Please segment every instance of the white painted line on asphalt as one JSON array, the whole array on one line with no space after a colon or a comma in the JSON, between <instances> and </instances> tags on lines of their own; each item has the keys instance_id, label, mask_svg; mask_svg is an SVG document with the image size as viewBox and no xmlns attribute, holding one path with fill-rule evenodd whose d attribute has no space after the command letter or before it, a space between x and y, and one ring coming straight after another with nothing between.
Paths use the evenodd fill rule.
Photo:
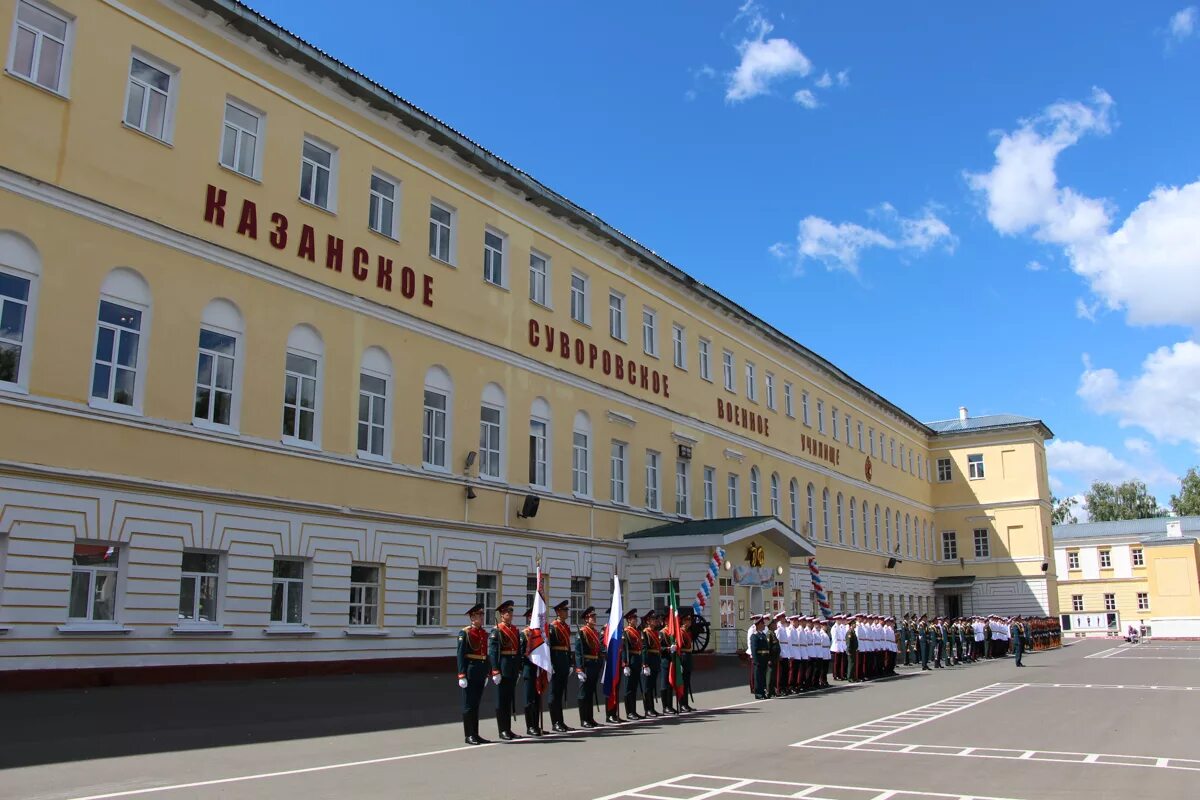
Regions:
<instances>
[{"instance_id":1,"label":"white painted line on asphalt","mask_svg":"<svg viewBox=\"0 0 1200 800\"><path fill-rule=\"evenodd\" d=\"M869 746L842 748L877 753L886 753L908 755L927 755L991 759L1084 764L1106 766L1167 769L1200 772L1200 760L1178 758L1135 755L1084 753L1042 750L1020 750L1004 748L976 747L956 747L933 745L896 745L886 749ZM822 746L818 743L804 746L821 750Z\"/></svg>"},{"instance_id":2,"label":"white painted line on asphalt","mask_svg":"<svg viewBox=\"0 0 1200 800\"><path fill-rule=\"evenodd\" d=\"M1085 684L1063 683L1030 683L1025 685L1031 688L1075 688L1115 690L1147 690L1170 691L1200 691L1200 687L1186 686L1146 685L1122 684Z\"/></svg>"},{"instance_id":3,"label":"white painted line on asphalt","mask_svg":"<svg viewBox=\"0 0 1200 800\"><path fill-rule=\"evenodd\" d=\"M1200 661L1200 656L1136 656L1129 655L1125 656L1115 656L1107 657L1113 660L1173 660Z\"/></svg>"},{"instance_id":4,"label":"white painted line on asphalt","mask_svg":"<svg viewBox=\"0 0 1200 800\"><path fill-rule=\"evenodd\" d=\"M843 785L799 783L753 778L743 778L698 774L687 774L601 797L595 800L619 800L623 798L659 798L663 795L652 794L654 789L677 789L698 790L704 793L687 800L709 800L727 795L787 798L811 798L825 795L829 792L843 795L848 792L873 793L868 800L889 800L899 795L909 798L921 798L929 800L1014 800L1016 799L978 795L947 794L932 792ZM725 781L725 786L709 788L690 782L698 779L706 781ZM767 791L776 787L785 794ZM757 790L747 789L751 785Z\"/></svg>"}]
</instances>

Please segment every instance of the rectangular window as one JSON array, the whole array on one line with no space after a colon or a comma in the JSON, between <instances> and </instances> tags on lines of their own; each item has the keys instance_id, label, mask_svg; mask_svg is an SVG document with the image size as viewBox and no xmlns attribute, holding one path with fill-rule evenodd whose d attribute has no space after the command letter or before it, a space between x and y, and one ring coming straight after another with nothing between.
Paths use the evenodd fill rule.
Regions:
<instances>
[{"instance_id":1,"label":"rectangular window","mask_svg":"<svg viewBox=\"0 0 1200 800\"><path fill-rule=\"evenodd\" d=\"M1141 611L1149 610L1150 606L1148 593L1140 592L1137 595L1137 608Z\"/></svg>"},{"instance_id":2,"label":"rectangular window","mask_svg":"<svg viewBox=\"0 0 1200 800\"><path fill-rule=\"evenodd\" d=\"M915 474L914 469L913 459L913 455L914 451L910 448L906 453L907 457L907 470L909 474Z\"/></svg>"},{"instance_id":3,"label":"rectangular window","mask_svg":"<svg viewBox=\"0 0 1200 800\"><path fill-rule=\"evenodd\" d=\"M1083 595L1072 595L1072 610L1075 612L1080 612L1084 611L1084 604Z\"/></svg>"},{"instance_id":4,"label":"rectangular window","mask_svg":"<svg viewBox=\"0 0 1200 800\"><path fill-rule=\"evenodd\" d=\"M712 381L711 370L711 344L709 340L702 338L698 340L698 356L700 377L707 381Z\"/></svg>"},{"instance_id":5,"label":"rectangular window","mask_svg":"<svg viewBox=\"0 0 1200 800\"><path fill-rule=\"evenodd\" d=\"M737 619L736 612L735 593L732 578L720 577L718 581L720 624L722 629L733 629L736 625Z\"/></svg>"},{"instance_id":6,"label":"rectangular window","mask_svg":"<svg viewBox=\"0 0 1200 800\"><path fill-rule=\"evenodd\" d=\"M441 627L443 612L444 572L439 569L422 568L418 570L417 592L416 625L423 627Z\"/></svg>"},{"instance_id":7,"label":"rectangular window","mask_svg":"<svg viewBox=\"0 0 1200 800\"><path fill-rule=\"evenodd\" d=\"M806 391L801 391L801 403L802 421L804 425L811 426L810 413L809 393Z\"/></svg>"},{"instance_id":8,"label":"rectangular window","mask_svg":"<svg viewBox=\"0 0 1200 800\"><path fill-rule=\"evenodd\" d=\"M499 574L479 571L476 576L475 603L483 607L485 625L494 625L496 621L496 609L499 604Z\"/></svg>"},{"instance_id":9,"label":"rectangular window","mask_svg":"<svg viewBox=\"0 0 1200 800\"><path fill-rule=\"evenodd\" d=\"M115 618L118 575L119 547L100 544L77 543L74 548L71 576L68 617L73 620L80 620L92 622L114 622Z\"/></svg>"},{"instance_id":10,"label":"rectangular window","mask_svg":"<svg viewBox=\"0 0 1200 800\"><path fill-rule=\"evenodd\" d=\"M30 300L31 280L0 271L0 383L18 384L23 377L21 369L25 343L25 330Z\"/></svg>"},{"instance_id":11,"label":"rectangular window","mask_svg":"<svg viewBox=\"0 0 1200 800\"><path fill-rule=\"evenodd\" d=\"M968 468L968 477L972 480L985 478L984 467L984 460L982 454L970 454L967 456Z\"/></svg>"},{"instance_id":12,"label":"rectangular window","mask_svg":"<svg viewBox=\"0 0 1200 800\"><path fill-rule=\"evenodd\" d=\"M989 533L987 529L975 529L973 532L974 540L975 558L982 559L990 557L990 552Z\"/></svg>"},{"instance_id":13,"label":"rectangular window","mask_svg":"<svg viewBox=\"0 0 1200 800\"><path fill-rule=\"evenodd\" d=\"M9 69L15 74L59 94L65 94L67 65L70 52L71 20L38 4L22 0L18 1Z\"/></svg>"},{"instance_id":14,"label":"rectangular window","mask_svg":"<svg viewBox=\"0 0 1200 800\"><path fill-rule=\"evenodd\" d=\"M332 211L334 206L335 168L336 151L332 148L319 143L309 137L305 137L302 148L302 158L300 182L300 199L323 209Z\"/></svg>"},{"instance_id":15,"label":"rectangular window","mask_svg":"<svg viewBox=\"0 0 1200 800\"><path fill-rule=\"evenodd\" d=\"M199 334L199 347L194 410L194 421L230 428L232 423L235 365L237 341L234 336L201 327Z\"/></svg>"},{"instance_id":16,"label":"rectangular window","mask_svg":"<svg viewBox=\"0 0 1200 800\"><path fill-rule=\"evenodd\" d=\"M943 560L950 561L958 558L956 536L956 532L952 531L946 531L942 533L942 540L943 550L942 554Z\"/></svg>"},{"instance_id":17,"label":"rectangular window","mask_svg":"<svg viewBox=\"0 0 1200 800\"><path fill-rule=\"evenodd\" d=\"M527 575L525 599L525 608L530 609L533 607L534 598L537 593L537 573ZM543 574L543 583L547 598L549 597L549 575Z\"/></svg>"},{"instance_id":18,"label":"rectangular window","mask_svg":"<svg viewBox=\"0 0 1200 800\"><path fill-rule=\"evenodd\" d=\"M548 422L541 419L534 418L530 420L529 439L529 483L534 486L547 488L549 479Z\"/></svg>"},{"instance_id":19,"label":"rectangular window","mask_svg":"<svg viewBox=\"0 0 1200 800\"><path fill-rule=\"evenodd\" d=\"M289 351L286 355L285 370L285 393L283 411L283 428L282 433L285 440L291 440L315 443L316 429L319 363L316 359Z\"/></svg>"},{"instance_id":20,"label":"rectangular window","mask_svg":"<svg viewBox=\"0 0 1200 800\"><path fill-rule=\"evenodd\" d=\"M483 262L483 276L485 281L494 285L502 287L506 287L505 260L506 238L502 233L491 230L485 230L484 235Z\"/></svg>"},{"instance_id":21,"label":"rectangular window","mask_svg":"<svg viewBox=\"0 0 1200 800\"><path fill-rule=\"evenodd\" d=\"M251 178L257 179L260 173L259 143L261 139L263 120L263 115L239 103L227 99L225 107L220 156L220 165Z\"/></svg>"},{"instance_id":22,"label":"rectangular window","mask_svg":"<svg viewBox=\"0 0 1200 800\"><path fill-rule=\"evenodd\" d=\"M652 608L661 614L669 608L671 590L673 589L677 602L681 602L679 590L679 583L678 579L673 579L669 580L651 580L652 600Z\"/></svg>"},{"instance_id":23,"label":"rectangular window","mask_svg":"<svg viewBox=\"0 0 1200 800\"><path fill-rule=\"evenodd\" d=\"M627 444L613 440L611 448L610 466L611 470L610 483L610 494L612 502L623 504L627 502L626 485L626 464Z\"/></svg>"},{"instance_id":24,"label":"rectangular window","mask_svg":"<svg viewBox=\"0 0 1200 800\"><path fill-rule=\"evenodd\" d=\"M924 475L922 460L922 455L918 453L916 456L916 471L915 473L919 479Z\"/></svg>"},{"instance_id":25,"label":"rectangular window","mask_svg":"<svg viewBox=\"0 0 1200 800\"><path fill-rule=\"evenodd\" d=\"M362 565L351 565L348 623L351 626L378 626L380 622L380 580L381 570L380 566Z\"/></svg>"},{"instance_id":26,"label":"rectangular window","mask_svg":"<svg viewBox=\"0 0 1200 800\"><path fill-rule=\"evenodd\" d=\"M455 218L455 210L432 201L430 208L429 233L429 253L432 258L448 263L453 263L452 252L453 239L452 235Z\"/></svg>"},{"instance_id":27,"label":"rectangular window","mask_svg":"<svg viewBox=\"0 0 1200 800\"><path fill-rule=\"evenodd\" d=\"M270 621L277 624L304 624L304 603L305 563L298 559L274 559Z\"/></svg>"},{"instance_id":28,"label":"rectangular window","mask_svg":"<svg viewBox=\"0 0 1200 800\"><path fill-rule=\"evenodd\" d=\"M747 360L745 365L746 387L746 395L749 400L753 402L757 402L757 389L755 365Z\"/></svg>"},{"instance_id":29,"label":"rectangular window","mask_svg":"<svg viewBox=\"0 0 1200 800\"><path fill-rule=\"evenodd\" d=\"M530 300L541 305L549 307L549 263L546 257L531 250L529 262Z\"/></svg>"},{"instance_id":30,"label":"rectangular window","mask_svg":"<svg viewBox=\"0 0 1200 800\"><path fill-rule=\"evenodd\" d=\"M144 56L135 55L131 57L124 120L126 125L162 141L171 141L173 127L173 88L175 71Z\"/></svg>"},{"instance_id":31,"label":"rectangular window","mask_svg":"<svg viewBox=\"0 0 1200 800\"><path fill-rule=\"evenodd\" d=\"M178 620L184 622L216 624L218 620L217 606L218 602L219 568L220 558L218 554L185 551L182 556Z\"/></svg>"},{"instance_id":32,"label":"rectangular window","mask_svg":"<svg viewBox=\"0 0 1200 800\"><path fill-rule=\"evenodd\" d=\"M817 400L816 405L818 429L818 433L825 434L824 400Z\"/></svg>"},{"instance_id":33,"label":"rectangular window","mask_svg":"<svg viewBox=\"0 0 1200 800\"><path fill-rule=\"evenodd\" d=\"M832 437L834 441L839 441L839 410L835 407L831 409Z\"/></svg>"},{"instance_id":34,"label":"rectangular window","mask_svg":"<svg viewBox=\"0 0 1200 800\"><path fill-rule=\"evenodd\" d=\"M767 372L764 377L766 401L767 407L772 410L776 409L775 388L775 379L773 373Z\"/></svg>"},{"instance_id":35,"label":"rectangular window","mask_svg":"<svg viewBox=\"0 0 1200 800\"><path fill-rule=\"evenodd\" d=\"M99 307L98 327L91 396L95 400L120 406L135 407L140 357L142 311L133 308L102 300Z\"/></svg>"},{"instance_id":36,"label":"rectangular window","mask_svg":"<svg viewBox=\"0 0 1200 800\"><path fill-rule=\"evenodd\" d=\"M424 466L445 469L447 465L446 453L447 443L447 415L448 397L444 393L425 388L424 393L422 442L422 461Z\"/></svg>"},{"instance_id":37,"label":"rectangular window","mask_svg":"<svg viewBox=\"0 0 1200 800\"><path fill-rule=\"evenodd\" d=\"M397 239L398 219L398 197L399 193L398 182L378 172L374 172L370 178L369 205L369 217L368 224L370 229L390 239Z\"/></svg>"},{"instance_id":38,"label":"rectangular window","mask_svg":"<svg viewBox=\"0 0 1200 800\"><path fill-rule=\"evenodd\" d=\"M687 370L686 359L686 333L684 328L677 324L672 324L673 363L675 367Z\"/></svg>"},{"instance_id":39,"label":"rectangular window","mask_svg":"<svg viewBox=\"0 0 1200 800\"><path fill-rule=\"evenodd\" d=\"M732 473L728 475L727 484L727 497L728 517L733 518L738 517L739 476Z\"/></svg>"},{"instance_id":40,"label":"rectangular window","mask_svg":"<svg viewBox=\"0 0 1200 800\"><path fill-rule=\"evenodd\" d=\"M1116 604L1115 594L1111 593L1106 593L1104 596L1104 606L1106 611L1115 611L1117 607Z\"/></svg>"},{"instance_id":41,"label":"rectangular window","mask_svg":"<svg viewBox=\"0 0 1200 800\"><path fill-rule=\"evenodd\" d=\"M656 323L657 317L656 312L644 307L642 320L643 340L643 348L645 353L652 356L658 356Z\"/></svg>"},{"instance_id":42,"label":"rectangular window","mask_svg":"<svg viewBox=\"0 0 1200 800\"><path fill-rule=\"evenodd\" d=\"M358 410L357 447L359 454L382 458L386 457L387 431L387 379L382 376L363 371L360 375L360 384Z\"/></svg>"},{"instance_id":43,"label":"rectangular window","mask_svg":"<svg viewBox=\"0 0 1200 800\"><path fill-rule=\"evenodd\" d=\"M655 451L647 451L646 455L645 476L645 504L648 509L655 510L660 510L660 454Z\"/></svg>"},{"instance_id":44,"label":"rectangular window","mask_svg":"<svg viewBox=\"0 0 1200 800\"><path fill-rule=\"evenodd\" d=\"M502 475L502 409L489 405L481 405L480 412L480 428L479 473L481 477L500 479Z\"/></svg>"},{"instance_id":45,"label":"rectangular window","mask_svg":"<svg viewBox=\"0 0 1200 800\"><path fill-rule=\"evenodd\" d=\"M1136 567L1140 567L1144 566L1144 553L1142 548L1131 548L1132 565Z\"/></svg>"},{"instance_id":46,"label":"rectangular window","mask_svg":"<svg viewBox=\"0 0 1200 800\"><path fill-rule=\"evenodd\" d=\"M793 386L790 382L784 382L784 406L785 414L789 417L794 417L794 409Z\"/></svg>"},{"instance_id":47,"label":"rectangular window","mask_svg":"<svg viewBox=\"0 0 1200 800\"><path fill-rule=\"evenodd\" d=\"M894 438L889 438L890 456L890 464L895 467L897 463L896 454L896 443Z\"/></svg>"},{"instance_id":48,"label":"rectangular window","mask_svg":"<svg viewBox=\"0 0 1200 800\"><path fill-rule=\"evenodd\" d=\"M715 468L707 466L703 467L703 492L704 514L704 519L712 519L716 517L715 491Z\"/></svg>"},{"instance_id":49,"label":"rectangular window","mask_svg":"<svg viewBox=\"0 0 1200 800\"><path fill-rule=\"evenodd\" d=\"M735 391L734 358L733 353L727 350L723 350L722 355L722 359L724 386L726 390L731 392Z\"/></svg>"},{"instance_id":50,"label":"rectangular window","mask_svg":"<svg viewBox=\"0 0 1200 800\"><path fill-rule=\"evenodd\" d=\"M579 615L587 606L589 594L588 589L588 577L570 577L570 621L573 626L578 626L581 621Z\"/></svg>"},{"instance_id":51,"label":"rectangular window","mask_svg":"<svg viewBox=\"0 0 1200 800\"><path fill-rule=\"evenodd\" d=\"M1076 570L1080 569L1080 560L1078 551L1068 551L1067 556L1069 570Z\"/></svg>"},{"instance_id":52,"label":"rectangular window","mask_svg":"<svg viewBox=\"0 0 1200 800\"><path fill-rule=\"evenodd\" d=\"M873 426L868 431L868 439L870 451L870 456L873 458L877 456L876 445L876 441Z\"/></svg>"},{"instance_id":53,"label":"rectangular window","mask_svg":"<svg viewBox=\"0 0 1200 800\"><path fill-rule=\"evenodd\" d=\"M879 456L881 459L885 459L885 435L882 430L879 434Z\"/></svg>"},{"instance_id":54,"label":"rectangular window","mask_svg":"<svg viewBox=\"0 0 1200 800\"><path fill-rule=\"evenodd\" d=\"M951 459L947 457L942 457L937 459L937 482L949 482L952 478L952 474Z\"/></svg>"},{"instance_id":55,"label":"rectangular window","mask_svg":"<svg viewBox=\"0 0 1200 800\"><path fill-rule=\"evenodd\" d=\"M688 461L678 460L676 466L676 514L683 516L690 516L690 465Z\"/></svg>"},{"instance_id":56,"label":"rectangular window","mask_svg":"<svg viewBox=\"0 0 1200 800\"><path fill-rule=\"evenodd\" d=\"M622 342L626 341L625 296L615 291L610 291L609 304L609 324L610 336Z\"/></svg>"},{"instance_id":57,"label":"rectangular window","mask_svg":"<svg viewBox=\"0 0 1200 800\"><path fill-rule=\"evenodd\" d=\"M591 492L590 475L590 433L576 430L573 434L572 455L572 488L574 493L584 496L590 496Z\"/></svg>"},{"instance_id":58,"label":"rectangular window","mask_svg":"<svg viewBox=\"0 0 1200 800\"><path fill-rule=\"evenodd\" d=\"M1104 549L1099 551L1099 560L1100 568L1111 568L1111 550Z\"/></svg>"},{"instance_id":59,"label":"rectangular window","mask_svg":"<svg viewBox=\"0 0 1200 800\"><path fill-rule=\"evenodd\" d=\"M570 301L570 310L571 318L577 322L585 324L590 324L588 296L589 283L587 277L577 272L572 272L571 278Z\"/></svg>"},{"instance_id":60,"label":"rectangular window","mask_svg":"<svg viewBox=\"0 0 1200 800\"><path fill-rule=\"evenodd\" d=\"M862 422L858 422L856 425L857 445L860 452L864 452L864 427Z\"/></svg>"},{"instance_id":61,"label":"rectangular window","mask_svg":"<svg viewBox=\"0 0 1200 800\"><path fill-rule=\"evenodd\" d=\"M852 445L852 427L850 415L847 413L844 417L844 425L845 441L848 447Z\"/></svg>"}]
</instances>

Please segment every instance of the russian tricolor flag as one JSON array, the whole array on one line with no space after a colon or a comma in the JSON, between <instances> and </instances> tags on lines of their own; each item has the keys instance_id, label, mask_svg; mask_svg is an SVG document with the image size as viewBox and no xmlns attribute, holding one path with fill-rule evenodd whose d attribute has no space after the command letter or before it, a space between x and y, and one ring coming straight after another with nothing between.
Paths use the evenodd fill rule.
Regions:
<instances>
[{"instance_id":1,"label":"russian tricolor flag","mask_svg":"<svg viewBox=\"0 0 1200 800\"><path fill-rule=\"evenodd\" d=\"M605 706L611 708L617 703L618 686L622 671L622 656L621 649L623 634L623 610L619 577L615 574L609 619L604 631L606 653L604 671L602 678L603 690L608 701Z\"/></svg>"}]
</instances>

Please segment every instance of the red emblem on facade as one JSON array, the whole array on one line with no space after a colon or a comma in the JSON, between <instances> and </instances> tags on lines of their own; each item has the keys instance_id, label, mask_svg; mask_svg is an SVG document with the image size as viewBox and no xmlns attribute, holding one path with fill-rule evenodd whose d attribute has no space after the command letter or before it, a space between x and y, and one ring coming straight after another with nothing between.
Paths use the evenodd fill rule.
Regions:
<instances>
[{"instance_id":1,"label":"red emblem on facade","mask_svg":"<svg viewBox=\"0 0 1200 800\"><path fill-rule=\"evenodd\" d=\"M865 474L866 480L871 481L872 479L872 462L870 457L868 456L865 461Z\"/></svg>"}]
</instances>

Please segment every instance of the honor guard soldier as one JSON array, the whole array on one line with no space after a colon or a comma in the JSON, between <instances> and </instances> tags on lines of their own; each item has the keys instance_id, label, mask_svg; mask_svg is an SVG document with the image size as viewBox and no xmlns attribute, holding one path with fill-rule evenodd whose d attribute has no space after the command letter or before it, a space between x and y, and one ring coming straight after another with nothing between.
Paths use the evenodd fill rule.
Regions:
<instances>
[{"instance_id":1,"label":"honor guard soldier","mask_svg":"<svg viewBox=\"0 0 1200 800\"><path fill-rule=\"evenodd\" d=\"M927 615L922 614L917 624L917 636L919 660L923 671L929 670L930 650L930 631L927 619Z\"/></svg>"},{"instance_id":2,"label":"honor guard soldier","mask_svg":"<svg viewBox=\"0 0 1200 800\"><path fill-rule=\"evenodd\" d=\"M679 704L680 710L688 712L696 711L689 703L692 698L691 685L693 646L693 637L690 630L693 617L691 608L680 611L680 633L679 640L676 645L682 668L683 694Z\"/></svg>"},{"instance_id":3,"label":"honor guard soldier","mask_svg":"<svg viewBox=\"0 0 1200 800\"><path fill-rule=\"evenodd\" d=\"M520 632L511 624L514 603L510 600L502 603L496 609L499 619L489 638L488 654L492 673L492 680L499 688L496 711L496 716L500 739L507 741L522 738L511 731L511 725L515 710L515 687L523 659Z\"/></svg>"},{"instance_id":4,"label":"honor guard soldier","mask_svg":"<svg viewBox=\"0 0 1200 800\"><path fill-rule=\"evenodd\" d=\"M769 638L764 628L764 620L762 615L753 615L754 627L749 635L748 650L751 660L752 684L751 689L755 699L766 699L767 680L770 655Z\"/></svg>"},{"instance_id":5,"label":"honor guard soldier","mask_svg":"<svg viewBox=\"0 0 1200 800\"><path fill-rule=\"evenodd\" d=\"M550 713L553 730L557 732L568 732L574 730L565 724L563 710L568 680L574 669L574 651L571 645L571 630L568 622L569 612L569 602L564 600L554 607L556 619L549 624L549 640L553 672L550 685Z\"/></svg>"},{"instance_id":6,"label":"honor guard soldier","mask_svg":"<svg viewBox=\"0 0 1200 800\"><path fill-rule=\"evenodd\" d=\"M850 618L847 622L846 634L845 635L847 664L847 682L858 682L860 673L859 654L859 646L857 630L858 618Z\"/></svg>"},{"instance_id":7,"label":"honor guard soldier","mask_svg":"<svg viewBox=\"0 0 1200 800\"><path fill-rule=\"evenodd\" d=\"M676 707L676 693L670 682L670 674L671 666L677 656L678 646L673 636L665 629L660 626L659 634L662 651L662 662L659 679L659 687L664 713L677 714L680 713Z\"/></svg>"},{"instance_id":8,"label":"honor guard soldier","mask_svg":"<svg viewBox=\"0 0 1200 800\"><path fill-rule=\"evenodd\" d=\"M651 609L642 619L643 663L641 682L645 717L659 717L654 701L658 692L659 678L662 665L662 642L658 630L659 621L657 613Z\"/></svg>"},{"instance_id":9,"label":"honor guard soldier","mask_svg":"<svg viewBox=\"0 0 1200 800\"><path fill-rule=\"evenodd\" d=\"M460 631L457 642L457 661L458 683L462 691L462 708L465 743L472 745L485 744L489 741L479 737L479 706L488 675L488 632L483 628L484 610L482 605L474 605L467 612L471 624Z\"/></svg>"},{"instance_id":10,"label":"honor guard soldier","mask_svg":"<svg viewBox=\"0 0 1200 800\"><path fill-rule=\"evenodd\" d=\"M780 662L782 654L782 650L777 631L779 621L784 614L781 613L773 618L769 615L763 615L768 623L767 630L769 649L768 672L766 687L768 697L773 697L779 694L779 684Z\"/></svg>"},{"instance_id":11,"label":"honor guard soldier","mask_svg":"<svg viewBox=\"0 0 1200 800\"><path fill-rule=\"evenodd\" d=\"M534 737L544 736L544 732L541 727L541 694L539 683L541 668L530 659L530 653L543 643L542 630L530 627L533 609L529 608L525 613L526 626L520 632L522 658L521 677L524 684L523 700L527 735Z\"/></svg>"},{"instance_id":12,"label":"honor guard soldier","mask_svg":"<svg viewBox=\"0 0 1200 800\"><path fill-rule=\"evenodd\" d=\"M581 684L578 699L580 727L587 729L599 727L594 718L594 707L598 682L600 677L605 651L600 633L595 629L596 613L594 607L588 606L581 614L582 624L576 637L575 650L576 675Z\"/></svg>"},{"instance_id":13,"label":"honor guard soldier","mask_svg":"<svg viewBox=\"0 0 1200 800\"><path fill-rule=\"evenodd\" d=\"M641 634L637 626L637 608L632 608L624 614L623 644L625 665L623 671L626 682L624 694L626 716L630 721L644 718L636 711L638 691L641 684L643 665L643 644Z\"/></svg>"}]
</instances>

